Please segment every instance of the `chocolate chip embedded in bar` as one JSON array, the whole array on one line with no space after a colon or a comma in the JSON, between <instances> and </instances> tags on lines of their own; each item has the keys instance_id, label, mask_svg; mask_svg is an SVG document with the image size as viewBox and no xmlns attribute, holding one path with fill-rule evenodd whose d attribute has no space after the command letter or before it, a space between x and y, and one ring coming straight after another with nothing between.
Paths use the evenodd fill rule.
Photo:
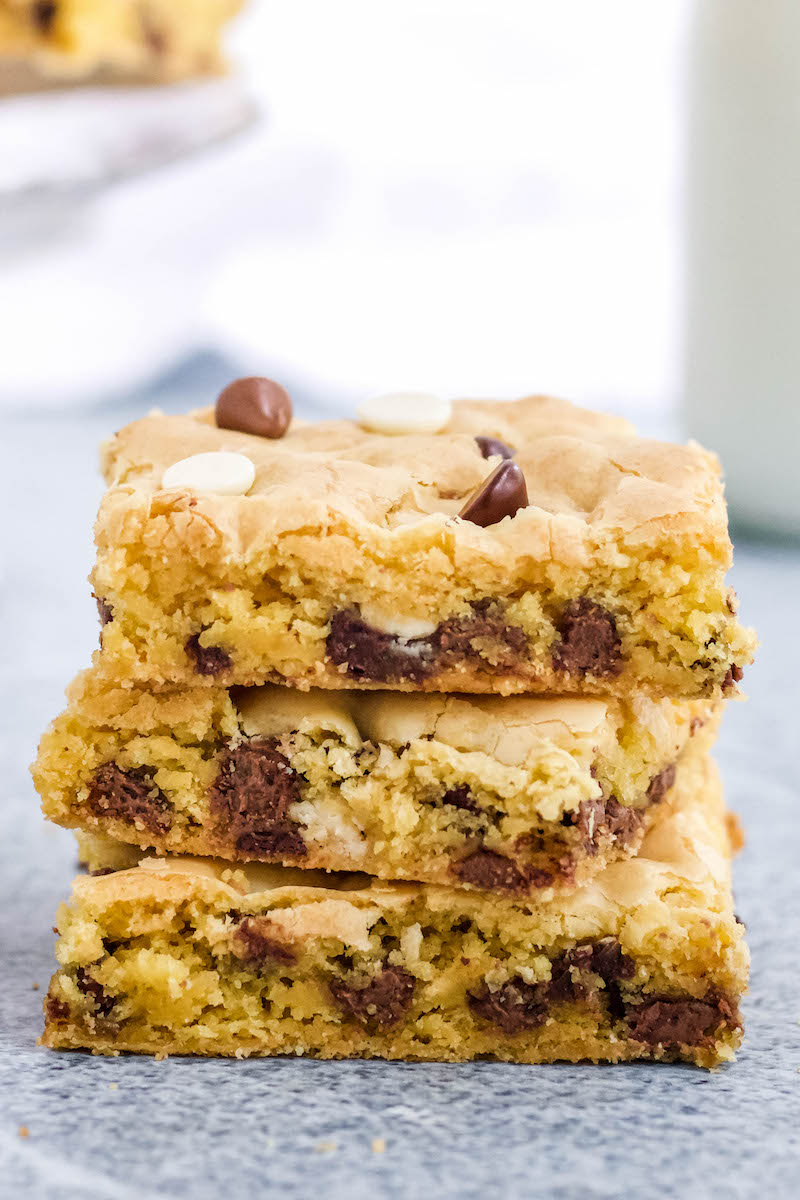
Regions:
<instances>
[{"instance_id":1,"label":"chocolate chip embedded in bar","mask_svg":"<svg viewBox=\"0 0 800 1200\"><path fill-rule=\"evenodd\" d=\"M155 785L152 772L145 767L123 769L114 763L106 763L99 768L89 780L86 801L89 812L96 817L107 817L117 821L122 821L143 829L149 834L164 833L170 826L172 808L164 793Z\"/></svg>"},{"instance_id":2,"label":"chocolate chip embedded in bar","mask_svg":"<svg viewBox=\"0 0 800 1200\"><path fill-rule=\"evenodd\" d=\"M632 1039L654 1046L701 1045L705 1042L712 1043L714 1036L720 1027L742 1027L736 1005L726 996L713 994L705 999L665 997L648 998L629 1006L624 1014Z\"/></svg>"},{"instance_id":3,"label":"chocolate chip embedded in bar","mask_svg":"<svg viewBox=\"0 0 800 1200\"><path fill-rule=\"evenodd\" d=\"M246 963L256 966L262 966L267 963L294 964L298 956L292 947L277 937L274 926L267 919L249 916L243 916L239 922L232 937L232 951L237 958Z\"/></svg>"},{"instance_id":4,"label":"chocolate chip embedded in bar","mask_svg":"<svg viewBox=\"0 0 800 1200\"><path fill-rule=\"evenodd\" d=\"M216 823L219 853L230 853L238 849L260 858L287 857L305 857L306 849L300 829L289 817L290 807L301 799L300 779L288 760L277 748L276 739L245 742L221 754L218 773L210 794L210 815Z\"/></svg>"},{"instance_id":5,"label":"chocolate chip embedded in bar","mask_svg":"<svg viewBox=\"0 0 800 1200\"><path fill-rule=\"evenodd\" d=\"M576 676L591 675L602 678L618 674L622 668L620 639L613 614L585 596L569 603L563 611L557 625L559 639L554 646L552 654L553 664L557 671Z\"/></svg>"},{"instance_id":6,"label":"chocolate chip embedded in bar","mask_svg":"<svg viewBox=\"0 0 800 1200\"><path fill-rule=\"evenodd\" d=\"M428 884L382 882L363 875L239 866L221 861L161 857L101 878L78 877L70 906L60 909L59 967L47 993L44 1044L55 1047L81 1046L105 1053L308 1054L317 1057L377 1057L460 1061L490 1057L519 1062L647 1059L682 1060L709 1067L731 1058L742 1036L737 1001L746 987L748 962L742 927L735 922L730 886L729 842L718 777L708 761L703 776L672 801L673 810L630 862L616 863L574 894L536 901ZM178 970L186 986L173 986Z\"/></svg>"},{"instance_id":7,"label":"chocolate chip embedded in bar","mask_svg":"<svg viewBox=\"0 0 800 1200\"><path fill-rule=\"evenodd\" d=\"M558 955L550 961L550 979L531 985L517 975L494 990L485 984L478 993L468 995L469 1008L477 1017L498 1027L508 1035L535 1028L547 1020L554 1006L567 1003L595 1004L604 1000L613 1006L615 1017L619 1001L615 986L619 981L632 979L636 967L632 959L623 953L617 938L609 937L598 942L579 945Z\"/></svg>"},{"instance_id":8,"label":"chocolate chip embedded in bar","mask_svg":"<svg viewBox=\"0 0 800 1200\"><path fill-rule=\"evenodd\" d=\"M625 422L540 396L505 404L447 400L434 396L381 396L364 403L360 420L288 423L289 403L277 381L246 378L224 390L216 408L182 416L151 415L119 432L105 447L104 467L109 487L99 513L94 591L113 598L114 619L103 635L103 659L117 676L161 685L287 683L291 686L498 693L552 693L721 697L753 655L754 637L739 625L725 577L731 554L717 462L697 446L675 446L642 438ZM494 635L468 634L469 647L447 654L446 638L474 622L488 604L495 618L520 635L500 653ZM400 627L431 629L430 636L396 637L370 615L385 613Z\"/></svg>"},{"instance_id":9,"label":"chocolate chip embedded in bar","mask_svg":"<svg viewBox=\"0 0 800 1200\"><path fill-rule=\"evenodd\" d=\"M420 684L441 671L478 663L480 671L490 674L513 673L515 666L523 668L527 647L526 638L522 629L506 623L500 608L490 600L475 602L469 615L443 621L430 635L407 638L384 632L371 626L354 611L338 612L332 616L326 645L327 655L331 662L346 669L348 677L360 682Z\"/></svg>"},{"instance_id":10,"label":"chocolate chip embedded in bar","mask_svg":"<svg viewBox=\"0 0 800 1200\"><path fill-rule=\"evenodd\" d=\"M329 986L335 1002L347 1019L354 1020L365 1026L374 1025L381 1029L386 1029L398 1024L409 1010L413 1001L415 977L399 967L383 966L373 978L363 982L349 983L339 979L331 979Z\"/></svg>"},{"instance_id":11,"label":"chocolate chip embedded in bar","mask_svg":"<svg viewBox=\"0 0 800 1200\"><path fill-rule=\"evenodd\" d=\"M53 25L57 13L58 7L56 0L37 0L32 6L31 13L33 21L39 31L45 34L49 33Z\"/></svg>"},{"instance_id":12,"label":"chocolate chip embedded in bar","mask_svg":"<svg viewBox=\"0 0 800 1200\"><path fill-rule=\"evenodd\" d=\"M480 849L454 864L453 873L460 881L482 890L498 892L518 892L526 889L527 879L526 872L514 861L498 853L484 849ZM552 875L547 882L552 884Z\"/></svg>"},{"instance_id":13,"label":"chocolate chip embedded in bar","mask_svg":"<svg viewBox=\"0 0 800 1200\"><path fill-rule=\"evenodd\" d=\"M200 633L195 633L186 642L185 647L186 653L193 663L195 671L201 676L215 676L229 672L233 664L230 655L221 647L212 645L207 646L200 643Z\"/></svg>"}]
</instances>

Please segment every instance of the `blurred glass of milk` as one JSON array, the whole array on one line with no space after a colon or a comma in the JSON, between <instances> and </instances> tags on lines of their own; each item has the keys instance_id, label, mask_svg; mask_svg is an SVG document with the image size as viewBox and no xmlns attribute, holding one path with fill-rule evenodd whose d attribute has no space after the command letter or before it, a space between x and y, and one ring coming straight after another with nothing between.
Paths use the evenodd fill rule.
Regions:
<instances>
[{"instance_id":1,"label":"blurred glass of milk","mask_svg":"<svg viewBox=\"0 0 800 1200\"><path fill-rule=\"evenodd\" d=\"M755 530L800 537L800 0L695 0L690 71L686 360L684 418L689 433L719 453L726 473L728 499L734 521Z\"/></svg>"}]
</instances>

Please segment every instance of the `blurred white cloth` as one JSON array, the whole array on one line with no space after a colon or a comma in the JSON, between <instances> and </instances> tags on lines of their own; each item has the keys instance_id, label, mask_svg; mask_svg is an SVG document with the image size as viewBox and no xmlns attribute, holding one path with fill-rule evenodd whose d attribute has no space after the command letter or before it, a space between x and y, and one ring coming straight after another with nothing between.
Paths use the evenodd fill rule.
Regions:
<instances>
[{"instance_id":1,"label":"blurred white cloth","mask_svg":"<svg viewBox=\"0 0 800 1200\"><path fill-rule=\"evenodd\" d=\"M686 2L653 8L632 0L566 0L558 7L540 0L468 0L376 5L368 0L297 0L291 5L255 0L234 31L233 58L266 114L256 131L204 155L114 187L89 204L65 208L35 238L0 234L0 317L5 331L0 403L54 405L130 390L197 346L220 347L247 370L278 362L341 391L414 386L463 393L513 393L540 387L592 402L663 404L675 387L680 69Z\"/></svg>"}]
</instances>

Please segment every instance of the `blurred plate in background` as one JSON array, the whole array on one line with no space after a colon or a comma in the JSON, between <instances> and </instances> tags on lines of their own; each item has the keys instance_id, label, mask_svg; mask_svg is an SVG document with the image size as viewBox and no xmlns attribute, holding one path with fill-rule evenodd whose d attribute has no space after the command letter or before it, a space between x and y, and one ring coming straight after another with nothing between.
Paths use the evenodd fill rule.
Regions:
<instances>
[{"instance_id":1,"label":"blurred plate in background","mask_svg":"<svg viewBox=\"0 0 800 1200\"><path fill-rule=\"evenodd\" d=\"M0 221L24 207L28 214L32 205L49 204L54 196L61 202L71 196L85 197L118 181L177 160L236 134L254 120L257 108L239 81L226 78L154 88L82 88L0 98Z\"/></svg>"}]
</instances>

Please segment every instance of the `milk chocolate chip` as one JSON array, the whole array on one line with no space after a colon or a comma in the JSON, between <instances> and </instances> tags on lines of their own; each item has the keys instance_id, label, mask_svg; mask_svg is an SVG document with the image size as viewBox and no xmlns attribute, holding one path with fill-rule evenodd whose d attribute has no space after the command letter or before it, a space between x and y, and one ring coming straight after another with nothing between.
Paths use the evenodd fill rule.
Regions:
<instances>
[{"instance_id":1,"label":"milk chocolate chip","mask_svg":"<svg viewBox=\"0 0 800 1200\"><path fill-rule=\"evenodd\" d=\"M297 826L288 816L288 809L301 798L300 779L287 758L278 750L275 738L245 742L221 755L219 773L210 793L210 806L221 836L242 852L258 858L287 857L303 857L308 851Z\"/></svg>"},{"instance_id":2,"label":"milk chocolate chip","mask_svg":"<svg viewBox=\"0 0 800 1200\"><path fill-rule=\"evenodd\" d=\"M508 516L514 516L516 512L528 505L527 489L524 476L520 467L512 459L504 459L489 475L466 503L458 514L461 518L484 528L495 524Z\"/></svg>"},{"instance_id":3,"label":"milk chocolate chip","mask_svg":"<svg viewBox=\"0 0 800 1200\"><path fill-rule=\"evenodd\" d=\"M186 653L192 659L196 672L202 675L215 675L230 670L232 663L230 655L222 648L218 646L205 646L200 643L200 633L191 636L185 644Z\"/></svg>"},{"instance_id":4,"label":"milk chocolate chip","mask_svg":"<svg viewBox=\"0 0 800 1200\"><path fill-rule=\"evenodd\" d=\"M524 889L528 881L524 872L513 860L490 850L480 849L453 865L453 871L457 878L462 882L485 891L514 892Z\"/></svg>"},{"instance_id":5,"label":"milk chocolate chip","mask_svg":"<svg viewBox=\"0 0 800 1200\"><path fill-rule=\"evenodd\" d=\"M70 1010L68 1004L59 998L48 994L46 998L45 1006L46 1018L48 1022L54 1022L66 1020L70 1014Z\"/></svg>"},{"instance_id":6,"label":"milk chocolate chip","mask_svg":"<svg viewBox=\"0 0 800 1200\"><path fill-rule=\"evenodd\" d=\"M275 928L269 921L257 916L244 916L233 934L231 943L233 954L248 966L263 968L271 962L282 965L291 965L296 962L297 956L294 950L275 936Z\"/></svg>"},{"instance_id":7,"label":"milk chocolate chip","mask_svg":"<svg viewBox=\"0 0 800 1200\"><path fill-rule=\"evenodd\" d=\"M566 605L556 626L560 637L554 646L552 656L554 669L577 675L591 674L600 677L616 675L621 668L621 642L613 614L587 597L580 597Z\"/></svg>"},{"instance_id":8,"label":"milk chocolate chip","mask_svg":"<svg viewBox=\"0 0 800 1200\"><path fill-rule=\"evenodd\" d=\"M676 768L674 763L669 765L653 777L649 785L646 793L648 802L652 804L660 803L665 797L674 785L676 773Z\"/></svg>"},{"instance_id":9,"label":"milk chocolate chip","mask_svg":"<svg viewBox=\"0 0 800 1200\"><path fill-rule=\"evenodd\" d=\"M274 439L283 438L289 427L292 416L292 404L288 392L278 383L264 377L244 377L234 381L221 392L216 403L216 422L218 427Z\"/></svg>"},{"instance_id":10,"label":"milk chocolate chip","mask_svg":"<svg viewBox=\"0 0 800 1200\"><path fill-rule=\"evenodd\" d=\"M101 627L109 623L113 618L113 611L110 605L103 598L95 596L99 618L101 623Z\"/></svg>"},{"instance_id":11,"label":"milk chocolate chip","mask_svg":"<svg viewBox=\"0 0 800 1200\"><path fill-rule=\"evenodd\" d=\"M492 437L478 435L474 439L478 446L484 459L494 456L498 456L505 460L513 458L516 452L500 440Z\"/></svg>"},{"instance_id":12,"label":"milk chocolate chip","mask_svg":"<svg viewBox=\"0 0 800 1200\"><path fill-rule=\"evenodd\" d=\"M378 974L361 986L353 986L341 980L331 980L329 985L332 995L345 1016L365 1026L373 1025L381 1029L398 1024L412 1004L415 980L412 975L400 967L385 966Z\"/></svg>"},{"instance_id":13,"label":"milk chocolate chip","mask_svg":"<svg viewBox=\"0 0 800 1200\"><path fill-rule=\"evenodd\" d=\"M94 816L119 820L145 829L154 834L164 833L170 826L172 808L166 797L154 782L152 770L142 766L124 770L111 761L99 767L88 784L87 807Z\"/></svg>"},{"instance_id":14,"label":"milk chocolate chip","mask_svg":"<svg viewBox=\"0 0 800 1200\"><path fill-rule=\"evenodd\" d=\"M504 1034L511 1035L536 1028L545 1021L548 1011L546 985L527 984L519 977L514 977L492 992L485 984L479 994L467 994L468 1006L474 1015L497 1026Z\"/></svg>"},{"instance_id":15,"label":"milk chocolate chip","mask_svg":"<svg viewBox=\"0 0 800 1200\"><path fill-rule=\"evenodd\" d=\"M105 992L101 984L83 967L79 967L76 973L76 984L81 993L90 999L98 1016L107 1017L111 1012L115 1003L114 997Z\"/></svg>"},{"instance_id":16,"label":"milk chocolate chip","mask_svg":"<svg viewBox=\"0 0 800 1200\"><path fill-rule=\"evenodd\" d=\"M625 1016L631 1038L649 1045L699 1045L722 1024L738 1026L738 1019L732 1004L723 996L711 996L703 1000L691 998L679 999L664 997L651 998L641 1003L628 1005Z\"/></svg>"},{"instance_id":17,"label":"milk chocolate chip","mask_svg":"<svg viewBox=\"0 0 800 1200\"><path fill-rule=\"evenodd\" d=\"M736 665L732 665L728 670L724 678L722 686L723 691L728 691L732 690L735 684L741 681L743 677L743 672L742 668Z\"/></svg>"},{"instance_id":18,"label":"milk chocolate chip","mask_svg":"<svg viewBox=\"0 0 800 1200\"><path fill-rule=\"evenodd\" d=\"M42 33L49 32L54 22L57 10L57 3L53 0L38 0L33 5L31 10L33 22Z\"/></svg>"}]
</instances>

